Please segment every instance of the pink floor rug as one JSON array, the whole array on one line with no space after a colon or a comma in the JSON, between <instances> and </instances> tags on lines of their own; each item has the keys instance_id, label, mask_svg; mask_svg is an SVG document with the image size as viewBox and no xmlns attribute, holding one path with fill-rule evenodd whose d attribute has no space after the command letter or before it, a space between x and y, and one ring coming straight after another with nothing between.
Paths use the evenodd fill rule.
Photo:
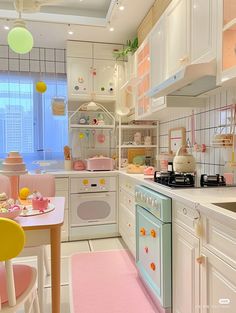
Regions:
<instances>
[{"instance_id":1,"label":"pink floor rug","mask_svg":"<svg viewBox=\"0 0 236 313\"><path fill-rule=\"evenodd\" d=\"M70 286L71 298L71 313L154 313L158 312L142 284L138 276L134 261L130 256L126 250L118 250L116 251L110 251L74 254L71 258L71 282Z\"/></svg>"}]
</instances>

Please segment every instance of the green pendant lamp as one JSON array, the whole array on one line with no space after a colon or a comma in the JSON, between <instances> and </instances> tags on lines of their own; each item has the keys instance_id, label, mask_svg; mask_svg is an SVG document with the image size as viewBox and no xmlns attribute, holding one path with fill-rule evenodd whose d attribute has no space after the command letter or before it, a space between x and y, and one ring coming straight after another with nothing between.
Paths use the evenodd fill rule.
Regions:
<instances>
[{"instance_id":1,"label":"green pendant lamp","mask_svg":"<svg viewBox=\"0 0 236 313\"><path fill-rule=\"evenodd\" d=\"M24 54L25 54L31 51L33 47L34 42L32 34L26 29L25 22L21 19L19 19L14 22L14 24L13 28L9 31L7 39L8 41L9 46L15 53Z\"/></svg>"}]
</instances>

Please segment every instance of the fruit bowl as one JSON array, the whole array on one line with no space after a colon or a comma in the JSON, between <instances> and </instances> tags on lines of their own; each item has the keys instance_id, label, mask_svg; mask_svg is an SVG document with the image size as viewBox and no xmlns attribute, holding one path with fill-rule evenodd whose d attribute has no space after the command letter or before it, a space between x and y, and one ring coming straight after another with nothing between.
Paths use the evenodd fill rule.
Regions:
<instances>
[{"instance_id":1,"label":"fruit bowl","mask_svg":"<svg viewBox=\"0 0 236 313\"><path fill-rule=\"evenodd\" d=\"M19 216L22 211L22 208L20 206L16 205L12 205L11 207L7 209L8 208L1 208L0 211L0 217L3 218L15 219L18 215Z\"/></svg>"}]
</instances>

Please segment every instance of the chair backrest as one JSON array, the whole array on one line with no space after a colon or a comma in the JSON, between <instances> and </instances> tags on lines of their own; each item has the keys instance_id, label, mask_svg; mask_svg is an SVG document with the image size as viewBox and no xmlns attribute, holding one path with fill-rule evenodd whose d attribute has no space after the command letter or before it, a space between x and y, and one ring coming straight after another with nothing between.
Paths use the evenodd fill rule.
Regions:
<instances>
[{"instance_id":1,"label":"chair backrest","mask_svg":"<svg viewBox=\"0 0 236 313\"><path fill-rule=\"evenodd\" d=\"M24 246L25 242L25 235L24 231L20 225L14 221L9 219L4 218L0 218L0 262L5 262L6 278L6 282L8 298L8 302L10 306L14 306L16 303L15 285L14 280L13 269L11 259L16 257L20 253ZM4 284L0 284L0 299L5 289L3 285Z\"/></svg>"},{"instance_id":2,"label":"chair backrest","mask_svg":"<svg viewBox=\"0 0 236 313\"><path fill-rule=\"evenodd\" d=\"M21 175L19 179L19 189L25 187L29 188L31 192L38 191L44 196L49 197L54 197L55 195L55 178L53 175L49 174L36 174L32 175L28 174L24 174L26 175Z\"/></svg>"},{"instance_id":3,"label":"chair backrest","mask_svg":"<svg viewBox=\"0 0 236 313\"><path fill-rule=\"evenodd\" d=\"M4 192L6 193L9 198L11 194L11 185L9 177L8 177L4 175L0 174L0 193Z\"/></svg>"}]
</instances>

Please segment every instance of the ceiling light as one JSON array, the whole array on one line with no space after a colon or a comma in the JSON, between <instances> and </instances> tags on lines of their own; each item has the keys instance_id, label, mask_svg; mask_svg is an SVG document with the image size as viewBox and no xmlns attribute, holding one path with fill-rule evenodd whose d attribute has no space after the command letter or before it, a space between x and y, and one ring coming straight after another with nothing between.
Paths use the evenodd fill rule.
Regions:
<instances>
[{"instance_id":1,"label":"ceiling light","mask_svg":"<svg viewBox=\"0 0 236 313\"><path fill-rule=\"evenodd\" d=\"M126 8L122 5L120 7L119 5L119 10L122 11Z\"/></svg>"},{"instance_id":2,"label":"ceiling light","mask_svg":"<svg viewBox=\"0 0 236 313\"><path fill-rule=\"evenodd\" d=\"M75 33L72 31L68 31L69 36L70 35L73 35Z\"/></svg>"},{"instance_id":3,"label":"ceiling light","mask_svg":"<svg viewBox=\"0 0 236 313\"><path fill-rule=\"evenodd\" d=\"M114 27L110 27L109 30L109 31L113 32L114 31Z\"/></svg>"},{"instance_id":4,"label":"ceiling light","mask_svg":"<svg viewBox=\"0 0 236 313\"><path fill-rule=\"evenodd\" d=\"M4 29L7 30L11 29L10 28L9 26L5 25L4 24Z\"/></svg>"},{"instance_id":5,"label":"ceiling light","mask_svg":"<svg viewBox=\"0 0 236 313\"><path fill-rule=\"evenodd\" d=\"M21 54L25 54L31 51L33 47L34 42L32 34L28 31L25 25L25 22L21 19L19 19L14 22L14 24L13 28L9 31L7 40L10 48L15 52Z\"/></svg>"}]
</instances>

